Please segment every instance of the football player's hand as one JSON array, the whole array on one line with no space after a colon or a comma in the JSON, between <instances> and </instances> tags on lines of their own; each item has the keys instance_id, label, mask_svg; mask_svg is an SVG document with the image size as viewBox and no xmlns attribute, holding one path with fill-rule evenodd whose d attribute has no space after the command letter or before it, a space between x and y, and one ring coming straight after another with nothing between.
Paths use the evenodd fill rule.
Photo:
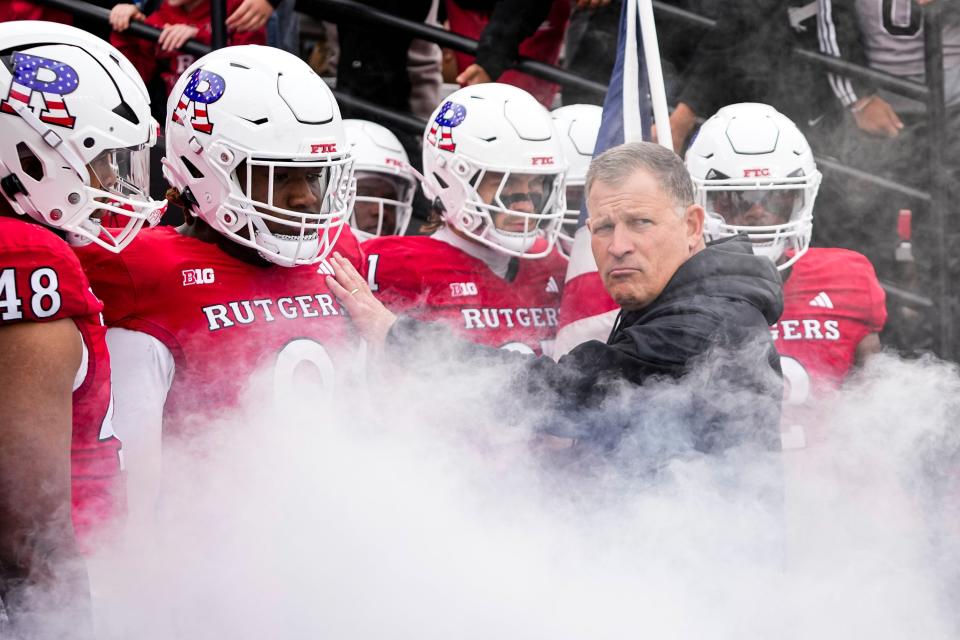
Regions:
<instances>
[{"instance_id":1,"label":"football player's hand","mask_svg":"<svg viewBox=\"0 0 960 640\"><path fill-rule=\"evenodd\" d=\"M904 125L890 105L884 100L877 96L869 96L858 101L852 109L854 117L859 128L867 133L878 136L893 138L897 137Z\"/></svg>"},{"instance_id":2,"label":"football player's hand","mask_svg":"<svg viewBox=\"0 0 960 640\"><path fill-rule=\"evenodd\" d=\"M464 87L479 84L492 82L492 80L489 74L479 65L474 63L456 77L456 82Z\"/></svg>"},{"instance_id":3,"label":"football player's hand","mask_svg":"<svg viewBox=\"0 0 960 640\"><path fill-rule=\"evenodd\" d=\"M147 17L133 4L123 3L114 6L111 10L109 16L109 23L114 31L121 32L128 28L131 20L142 21Z\"/></svg>"},{"instance_id":4,"label":"football player's hand","mask_svg":"<svg viewBox=\"0 0 960 640\"><path fill-rule=\"evenodd\" d=\"M198 27L186 24L166 24L163 29L158 39L158 44L162 51L171 51L179 49L189 40L195 36L199 31Z\"/></svg>"},{"instance_id":5,"label":"football player's hand","mask_svg":"<svg viewBox=\"0 0 960 640\"><path fill-rule=\"evenodd\" d=\"M390 329L397 317L375 298L366 281L350 262L335 251L329 262L334 271L334 276L326 276L326 283L341 304L345 308L358 332L372 348L381 348Z\"/></svg>"},{"instance_id":6,"label":"football player's hand","mask_svg":"<svg viewBox=\"0 0 960 640\"><path fill-rule=\"evenodd\" d=\"M273 13L274 9L268 0L244 0L240 5L227 19L225 24L229 30L242 32L255 30L264 26Z\"/></svg>"}]
</instances>

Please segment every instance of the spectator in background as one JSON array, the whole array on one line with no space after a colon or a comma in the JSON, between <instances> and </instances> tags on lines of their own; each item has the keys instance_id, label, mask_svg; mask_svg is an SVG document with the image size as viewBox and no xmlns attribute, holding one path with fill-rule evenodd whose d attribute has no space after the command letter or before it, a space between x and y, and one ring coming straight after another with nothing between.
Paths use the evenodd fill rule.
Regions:
<instances>
[{"instance_id":1,"label":"spectator in background","mask_svg":"<svg viewBox=\"0 0 960 640\"><path fill-rule=\"evenodd\" d=\"M520 56L530 57L553 65L557 64L571 9L570 0L445 0L450 31L479 41L476 57L456 52L459 73L456 80L462 87L495 81L520 87L532 95L547 108L551 108L559 87L555 84L509 69Z\"/></svg>"},{"instance_id":2,"label":"spectator in background","mask_svg":"<svg viewBox=\"0 0 960 640\"><path fill-rule=\"evenodd\" d=\"M132 61L148 85L157 72L163 79L168 94L182 73L195 61L194 56L180 51L181 47L191 39L207 44L211 43L210 3L206 0L163 0L158 9L148 16L144 15L136 5L124 3L114 6L110 14L110 23L114 30L110 41ZM262 25L251 30L234 30L228 34L228 45L250 44L266 44L265 27ZM131 21L140 21L163 30L157 42L122 34L129 26ZM232 17L249 0L227 0L227 8ZM239 22L244 28L261 22L259 18L249 18Z\"/></svg>"},{"instance_id":3,"label":"spectator in background","mask_svg":"<svg viewBox=\"0 0 960 640\"><path fill-rule=\"evenodd\" d=\"M408 70L408 57L413 37L401 30L364 22L338 15L336 10L325 10L312 12L314 18L336 22L340 52L337 68L337 91L374 103L384 109L407 114L411 108L411 82ZM364 0L365 4L376 10L388 13L412 21L423 22L429 18L434 0ZM388 128L393 127L395 123L352 108L348 100L339 105L344 118L366 118ZM415 166L419 166L420 147L419 136L396 131L409 157L414 159Z\"/></svg>"},{"instance_id":4,"label":"spectator in background","mask_svg":"<svg viewBox=\"0 0 960 640\"><path fill-rule=\"evenodd\" d=\"M617 52L617 35L623 0L614 0L598 7L579 2L571 17L567 33L564 58L566 67L575 74L602 81L610 77ZM688 66L699 42L709 29L669 14L657 13L656 20L659 48L669 104L675 104L677 74ZM708 18L716 18L724 8L711 0L665 0L665 4ZM580 104L601 104L604 96L593 91L566 86L563 90L563 105Z\"/></svg>"},{"instance_id":5,"label":"spectator in background","mask_svg":"<svg viewBox=\"0 0 960 640\"><path fill-rule=\"evenodd\" d=\"M427 119L440 100L440 90L443 83L442 62L443 56L440 48L437 44L424 40L414 39L408 50L407 70L411 86L410 103L410 110L415 116ZM438 21L439 7L442 0L433 0L425 22L428 26L441 27Z\"/></svg>"},{"instance_id":6,"label":"spectator in background","mask_svg":"<svg viewBox=\"0 0 960 640\"><path fill-rule=\"evenodd\" d=\"M268 21L272 16L275 9L285 0L244 0L228 4L228 17L226 23L227 28L232 31L242 32L255 31L266 27Z\"/></svg>"},{"instance_id":7,"label":"spectator in background","mask_svg":"<svg viewBox=\"0 0 960 640\"><path fill-rule=\"evenodd\" d=\"M0 4L0 22L20 20L36 20L51 21L71 25L104 39L109 39L109 27L99 17L87 17L80 13L74 14L70 12L48 7L34 0L3 0ZM111 8L117 0L85 0L86 4L101 8Z\"/></svg>"},{"instance_id":8,"label":"spectator in background","mask_svg":"<svg viewBox=\"0 0 960 640\"><path fill-rule=\"evenodd\" d=\"M816 27L815 14L809 0L737 0L724 4L724 10L718 14L715 27L702 38L680 78L676 94L676 104L670 118L674 149L679 153L696 125L697 119L713 113L726 104L742 102L759 102L771 104L794 121L808 124L820 122L827 91L824 80L809 67L793 60L793 48L797 45L815 48Z\"/></svg>"},{"instance_id":9,"label":"spectator in background","mask_svg":"<svg viewBox=\"0 0 960 640\"><path fill-rule=\"evenodd\" d=\"M925 54L922 10L916 11L910 3L891 3L878 0L857 0L853 2L835 2L831 0L820 0L818 27L820 48L823 53L921 83L925 83ZM868 82L829 73L830 85L841 104L850 111L859 129L869 134L892 138L899 136L905 125L897 113L905 113L913 116L925 114L925 105L918 101L873 87ZM955 4L945 4L943 38L946 104L950 107L960 106L960 11ZM932 0L917 0L917 5L931 4Z\"/></svg>"},{"instance_id":10,"label":"spectator in background","mask_svg":"<svg viewBox=\"0 0 960 640\"><path fill-rule=\"evenodd\" d=\"M926 148L926 106L923 102L872 86L866 82L829 73L829 80L838 104L848 113L842 149L837 150L844 161L866 170L888 175L899 181L921 189L927 188L929 169L926 164L916 162L916 154ZM818 20L821 52L917 82L925 83L925 57L923 10L908 3L890 5L879 0L857 0L851 3L821 0ZM943 54L945 99L948 117L947 164L954 174L960 169L960 144L955 133L960 123L960 5L945 2L942 9L943 23ZM898 138L897 146L886 143L885 138ZM934 0L917 0L920 7Z\"/></svg>"}]
</instances>

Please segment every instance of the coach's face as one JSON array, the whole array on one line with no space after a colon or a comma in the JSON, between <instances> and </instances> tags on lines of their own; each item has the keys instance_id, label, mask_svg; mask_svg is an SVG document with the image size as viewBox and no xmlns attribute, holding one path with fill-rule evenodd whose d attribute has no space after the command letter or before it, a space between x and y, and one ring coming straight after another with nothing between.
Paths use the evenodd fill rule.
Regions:
<instances>
[{"instance_id":1,"label":"coach's face","mask_svg":"<svg viewBox=\"0 0 960 640\"><path fill-rule=\"evenodd\" d=\"M647 171L638 170L622 183L614 185L597 181L592 184L587 202L593 254L606 289L617 303L626 310L640 309L646 306L660 294L679 267L703 246L702 238L704 211L699 205L690 205L680 216L671 199L662 189L655 177Z\"/></svg>"}]
</instances>

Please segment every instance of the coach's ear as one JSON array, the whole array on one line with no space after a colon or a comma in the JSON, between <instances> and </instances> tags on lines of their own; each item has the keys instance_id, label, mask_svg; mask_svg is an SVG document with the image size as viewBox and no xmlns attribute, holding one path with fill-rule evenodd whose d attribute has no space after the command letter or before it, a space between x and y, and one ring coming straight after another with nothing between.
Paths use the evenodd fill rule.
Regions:
<instances>
[{"instance_id":1,"label":"coach's ear","mask_svg":"<svg viewBox=\"0 0 960 640\"><path fill-rule=\"evenodd\" d=\"M690 204L684 212L684 222L689 250L692 253L698 250L704 246L704 238L703 234L704 230L705 212L704 208L700 205L696 204Z\"/></svg>"}]
</instances>

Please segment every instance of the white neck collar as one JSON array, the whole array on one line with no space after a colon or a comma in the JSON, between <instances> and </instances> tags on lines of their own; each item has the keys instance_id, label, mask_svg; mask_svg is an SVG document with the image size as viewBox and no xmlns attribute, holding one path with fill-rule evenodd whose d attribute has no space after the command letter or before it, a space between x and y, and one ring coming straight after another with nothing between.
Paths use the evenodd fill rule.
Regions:
<instances>
[{"instance_id":1,"label":"white neck collar","mask_svg":"<svg viewBox=\"0 0 960 640\"><path fill-rule=\"evenodd\" d=\"M444 225L430 236L434 239L446 243L483 262L502 279L506 277L510 262L511 256L499 252L499 251L462 237L454 232L448 225Z\"/></svg>"}]
</instances>

